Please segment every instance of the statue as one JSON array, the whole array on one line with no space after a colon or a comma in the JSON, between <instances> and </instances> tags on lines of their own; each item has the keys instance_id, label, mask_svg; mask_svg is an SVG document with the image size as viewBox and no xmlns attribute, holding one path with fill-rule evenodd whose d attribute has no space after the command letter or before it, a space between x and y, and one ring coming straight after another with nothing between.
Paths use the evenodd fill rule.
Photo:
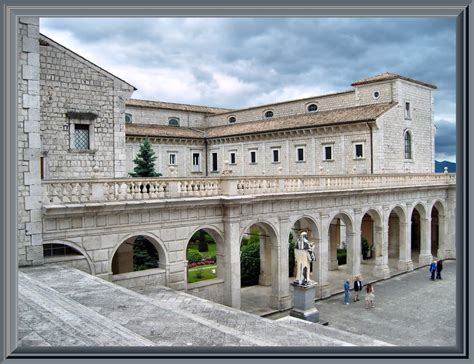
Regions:
<instances>
[{"instance_id":1,"label":"statue","mask_svg":"<svg viewBox=\"0 0 474 364\"><path fill-rule=\"evenodd\" d=\"M314 246L307 238L307 232L302 232L296 243L295 250L296 276L298 284L303 285L307 284L312 281L309 279L310 267L311 262L316 261L316 258L313 250Z\"/></svg>"}]
</instances>

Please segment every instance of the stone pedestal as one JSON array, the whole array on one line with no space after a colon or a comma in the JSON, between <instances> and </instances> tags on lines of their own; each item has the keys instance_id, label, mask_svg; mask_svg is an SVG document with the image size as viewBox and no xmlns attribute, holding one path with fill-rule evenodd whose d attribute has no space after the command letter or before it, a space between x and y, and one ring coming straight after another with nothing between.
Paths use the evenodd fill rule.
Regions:
<instances>
[{"instance_id":1,"label":"stone pedestal","mask_svg":"<svg viewBox=\"0 0 474 364\"><path fill-rule=\"evenodd\" d=\"M319 322L319 311L316 309L314 300L315 296L317 283L315 282L311 282L306 285L301 285L295 282L290 284L294 287L293 294L293 308L289 315L291 316L312 322Z\"/></svg>"}]
</instances>

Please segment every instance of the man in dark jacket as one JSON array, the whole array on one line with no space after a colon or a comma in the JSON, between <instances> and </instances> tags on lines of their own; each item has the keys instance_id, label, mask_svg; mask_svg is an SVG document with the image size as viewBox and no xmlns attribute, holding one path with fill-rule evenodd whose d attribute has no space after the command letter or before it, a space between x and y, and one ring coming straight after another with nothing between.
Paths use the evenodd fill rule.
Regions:
<instances>
[{"instance_id":1,"label":"man in dark jacket","mask_svg":"<svg viewBox=\"0 0 474 364\"><path fill-rule=\"evenodd\" d=\"M355 280L354 281L354 294L355 294L354 298L354 302L359 301L359 295L362 290L363 285L362 284L361 279L360 281L360 276L357 276Z\"/></svg>"},{"instance_id":2,"label":"man in dark jacket","mask_svg":"<svg viewBox=\"0 0 474 364\"><path fill-rule=\"evenodd\" d=\"M441 276L441 272L443 268L442 260L439 260L436 265L436 279L442 279Z\"/></svg>"}]
</instances>

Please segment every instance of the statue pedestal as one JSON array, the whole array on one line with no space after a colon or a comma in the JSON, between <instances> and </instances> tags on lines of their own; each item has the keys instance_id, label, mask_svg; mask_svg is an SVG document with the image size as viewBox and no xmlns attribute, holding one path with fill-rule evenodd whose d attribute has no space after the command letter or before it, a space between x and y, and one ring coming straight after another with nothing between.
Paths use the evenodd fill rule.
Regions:
<instances>
[{"instance_id":1,"label":"statue pedestal","mask_svg":"<svg viewBox=\"0 0 474 364\"><path fill-rule=\"evenodd\" d=\"M315 297L317 282L311 282L306 285L301 285L296 282L290 284L294 287L293 296L293 308L289 315L291 316L312 322L319 322L319 311L316 309L314 301Z\"/></svg>"}]
</instances>

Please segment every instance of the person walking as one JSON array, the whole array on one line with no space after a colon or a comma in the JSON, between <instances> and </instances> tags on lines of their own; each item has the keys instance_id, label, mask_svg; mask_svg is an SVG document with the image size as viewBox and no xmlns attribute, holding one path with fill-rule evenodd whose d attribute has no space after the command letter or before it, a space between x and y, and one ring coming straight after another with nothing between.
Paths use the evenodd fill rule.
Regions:
<instances>
[{"instance_id":1,"label":"person walking","mask_svg":"<svg viewBox=\"0 0 474 364\"><path fill-rule=\"evenodd\" d=\"M365 308L374 307L375 307L374 302L374 287L370 284L369 283L366 287L365 306Z\"/></svg>"},{"instance_id":2,"label":"person walking","mask_svg":"<svg viewBox=\"0 0 474 364\"><path fill-rule=\"evenodd\" d=\"M437 270L437 263L438 262L434 261L430 264L429 272L430 270L431 276L431 280L435 280L435 274Z\"/></svg>"},{"instance_id":3,"label":"person walking","mask_svg":"<svg viewBox=\"0 0 474 364\"><path fill-rule=\"evenodd\" d=\"M350 288L350 284L348 279L346 279L346 280L343 287L344 287L344 304L347 305L349 304L350 296L350 291L349 293Z\"/></svg>"},{"instance_id":4,"label":"person walking","mask_svg":"<svg viewBox=\"0 0 474 364\"><path fill-rule=\"evenodd\" d=\"M354 282L354 302L359 301L359 295L362 290L363 285L362 284L361 279L360 281L360 276L357 276Z\"/></svg>"},{"instance_id":5,"label":"person walking","mask_svg":"<svg viewBox=\"0 0 474 364\"><path fill-rule=\"evenodd\" d=\"M436 265L436 279L442 279L441 276L441 272L443 268L442 260L439 260Z\"/></svg>"}]
</instances>

